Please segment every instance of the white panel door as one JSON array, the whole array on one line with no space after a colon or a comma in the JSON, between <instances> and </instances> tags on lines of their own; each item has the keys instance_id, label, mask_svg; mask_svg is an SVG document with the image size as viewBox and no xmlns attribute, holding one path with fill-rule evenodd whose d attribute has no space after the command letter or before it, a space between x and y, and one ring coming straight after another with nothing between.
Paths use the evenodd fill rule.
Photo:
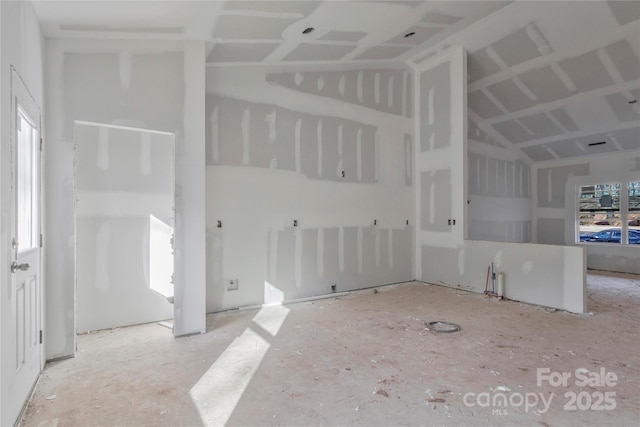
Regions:
<instances>
[{"instance_id":1,"label":"white panel door","mask_svg":"<svg viewBox=\"0 0 640 427\"><path fill-rule=\"evenodd\" d=\"M11 274L10 287L2 296L2 396L2 425L13 425L27 399L41 371L44 361L41 331L42 327L42 295L40 271L41 247L40 220L40 111L16 71L12 69L12 170L11 187L13 208L11 218L12 240L11 247L12 261L9 267Z\"/></svg>"}]
</instances>

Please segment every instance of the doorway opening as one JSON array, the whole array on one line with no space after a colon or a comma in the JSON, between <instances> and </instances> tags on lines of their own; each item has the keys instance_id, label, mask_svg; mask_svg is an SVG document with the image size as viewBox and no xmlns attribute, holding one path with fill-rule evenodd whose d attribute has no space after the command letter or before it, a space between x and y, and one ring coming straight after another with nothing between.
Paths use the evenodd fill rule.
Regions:
<instances>
[{"instance_id":1,"label":"doorway opening","mask_svg":"<svg viewBox=\"0 0 640 427\"><path fill-rule=\"evenodd\" d=\"M173 278L174 264L173 247L175 202L174 167L174 153L175 135L164 132L87 122L74 122L74 209L76 236L76 334L153 322L167 322L173 319Z\"/></svg>"}]
</instances>

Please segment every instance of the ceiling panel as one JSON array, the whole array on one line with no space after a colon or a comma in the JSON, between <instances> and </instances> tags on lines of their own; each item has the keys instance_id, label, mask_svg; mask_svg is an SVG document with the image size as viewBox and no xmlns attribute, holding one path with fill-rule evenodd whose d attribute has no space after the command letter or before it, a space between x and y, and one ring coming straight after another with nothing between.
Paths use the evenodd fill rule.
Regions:
<instances>
[{"instance_id":1,"label":"ceiling panel","mask_svg":"<svg viewBox=\"0 0 640 427\"><path fill-rule=\"evenodd\" d=\"M509 111L518 111L535 105L537 103L529 97L520 89L512 78L511 78L492 85L487 88L492 95Z\"/></svg>"},{"instance_id":2,"label":"ceiling panel","mask_svg":"<svg viewBox=\"0 0 640 427\"><path fill-rule=\"evenodd\" d=\"M371 48L356 57L356 59L363 60L377 60L392 59L397 57L408 51L413 47L409 46L377 46L372 48Z\"/></svg>"},{"instance_id":3,"label":"ceiling panel","mask_svg":"<svg viewBox=\"0 0 640 427\"><path fill-rule=\"evenodd\" d=\"M234 62L258 62L263 60L280 45L277 43L257 43L253 44L241 43L217 43L207 57L207 62L213 63Z\"/></svg>"},{"instance_id":4,"label":"ceiling panel","mask_svg":"<svg viewBox=\"0 0 640 427\"><path fill-rule=\"evenodd\" d=\"M282 34L285 29L296 21L293 19L288 19L254 16L223 15L218 19L213 35L215 38L219 38L227 40L250 39L259 39L278 40L282 38Z\"/></svg>"},{"instance_id":5,"label":"ceiling panel","mask_svg":"<svg viewBox=\"0 0 640 427\"><path fill-rule=\"evenodd\" d=\"M490 47L499 57L504 62L507 67L511 67L535 58L541 55L538 48L529 35L526 28L522 28L495 42Z\"/></svg>"},{"instance_id":6,"label":"ceiling panel","mask_svg":"<svg viewBox=\"0 0 640 427\"><path fill-rule=\"evenodd\" d=\"M412 66L450 46L461 45L468 49L468 105L478 123L473 128L483 129L486 135L474 131L474 138L519 148L536 162L556 158L549 150L558 149L558 156L582 156L581 145L596 137L610 136L613 141L596 150L638 149L637 125L640 120L640 104L628 104L634 99L640 101L640 1L543 2L433 1L286 0L170 1L47 1L33 2L45 36L61 38L200 40L207 44L207 63L213 66L235 63L297 67L291 61L303 62L307 70L314 70L314 61L335 61L338 67L349 62L348 70L362 63L407 61ZM309 82L323 97L340 89L340 80L352 78L353 71L340 76L325 73ZM347 88L343 98L351 99ZM402 80L396 76L392 87ZM390 101L397 107L395 98Z\"/></svg>"},{"instance_id":7,"label":"ceiling panel","mask_svg":"<svg viewBox=\"0 0 640 427\"><path fill-rule=\"evenodd\" d=\"M528 147L522 148L522 150L528 157L537 162L544 161L552 160L556 158L547 150L542 146L532 146Z\"/></svg>"},{"instance_id":8,"label":"ceiling panel","mask_svg":"<svg viewBox=\"0 0 640 427\"><path fill-rule=\"evenodd\" d=\"M621 75L624 81L630 81L640 78L640 61L637 56L628 40L624 39L611 44L604 49Z\"/></svg>"},{"instance_id":9,"label":"ceiling panel","mask_svg":"<svg viewBox=\"0 0 640 427\"><path fill-rule=\"evenodd\" d=\"M624 25L634 21L640 19L640 2L635 1L631 1L607 0L607 3L610 8L612 13L619 23Z\"/></svg>"},{"instance_id":10,"label":"ceiling panel","mask_svg":"<svg viewBox=\"0 0 640 427\"><path fill-rule=\"evenodd\" d=\"M334 45L324 44L313 44L308 43L304 44L300 44L284 58L285 61L326 60L340 60L347 54L354 50L355 46Z\"/></svg>"},{"instance_id":11,"label":"ceiling panel","mask_svg":"<svg viewBox=\"0 0 640 427\"><path fill-rule=\"evenodd\" d=\"M560 67L568 74L572 81L576 86L578 91L584 92L611 85L613 82L603 63L600 59L596 51L591 51L582 55L564 60L559 62Z\"/></svg>"},{"instance_id":12,"label":"ceiling panel","mask_svg":"<svg viewBox=\"0 0 640 427\"><path fill-rule=\"evenodd\" d=\"M225 6L225 10L236 10L269 12L274 13L288 14L296 13L301 14L306 16L314 10L321 2L319 1L288 1L290 0L282 1L271 1L259 0L257 1L233 0L227 2Z\"/></svg>"},{"instance_id":13,"label":"ceiling panel","mask_svg":"<svg viewBox=\"0 0 640 427\"><path fill-rule=\"evenodd\" d=\"M502 110L500 110L490 98L484 94L482 90L478 90L468 94L467 99L469 108L481 117L486 119L498 116L502 114Z\"/></svg>"},{"instance_id":14,"label":"ceiling panel","mask_svg":"<svg viewBox=\"0 0 640 427\"><path fill-rule=\"evenodd\" d=\"M519 75L519 77L524 85L535 94L538 103L545 103L557 100L571 95L571 93L550 66L529 70Z\"/></svg>"},{"instance_id":15,"label":"ceiling panel","mask_svg":"<svg viewBox=\"0 0 640 427\"><path fill-rule=\"evenodd\" d=\"M550 111L551 116L563 127L565 131L570 132L579 131L579 128L569 114L568 114L564 108L561 108Z\"/></svg>"},{"instance_id":16,"label":"ceiling panel","mask_svg":"<svg viewBox=\"0 0 640 427\"><path fill-rule=\"evenodd\" d=\"M621 123L634 122L640 121L640 109L629 103L627 97L621 93L615 93L617 94L612 94L605 97L613 112L616 117Z\"/></svg>"},{"instance_id":17,"label":"ceiling panel","mask_svg":"<svg viewBox=\"0 0 640 427\"><path fill-rule=\"evenodd\" d=\"M636 152L640 151L640 127L633 127L628 129L619 130L612 133L619 145L625 150L636 150Z\"/></svg>"}]
</instances>

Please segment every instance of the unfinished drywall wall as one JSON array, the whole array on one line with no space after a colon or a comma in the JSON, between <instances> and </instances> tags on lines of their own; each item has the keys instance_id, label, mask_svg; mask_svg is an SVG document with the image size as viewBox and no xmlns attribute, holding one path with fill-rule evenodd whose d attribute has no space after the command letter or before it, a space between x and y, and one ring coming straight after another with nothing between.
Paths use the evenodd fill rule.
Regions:
<instances>
[{"instance_id":1,"label":"unfinished drywall wall","mask_svg":"<svg viewBox=\"0 0 640 427\"><path fill-rule=\"evenodd\" d=\"M468 239L475 240L527 243L531 241L531 214L532 208L530 188L530 179L531 171L529 165L520 158L519 150L512 148L504 148L496 142L474 122L470 120L468 131Z\"/></svg>"},{"instance_id":2,"label":"unfinished drywall wall","mask_svg":"<svg viewBox=\"0 0 640 427\"><path fill-rule=\"evenodd\" d=\"M558 161L536 164L534 170L535 197L533 214L534 222L534 239L539 243L581 246L586 250L587 268L640 274L640 251L637 245L626 245L591 243L578 244L577 210L578 186L614 182L623 183L640 180L640 155L635 154L607 154L572 160Z\"/></svg>"},{"instance_id":3,"label":"unfinished drywall wall","mask_svg":"<svg viewBox=\"0 0 640 427\"><path fill-rule=\"evenodd\" d=\"M45 178L50 185L46 201L49 249L45 274L50 284L47 305L49 336L47 354L49 358L72 355L74 351L74 278L73 179L73 122L77 120L150 129L173 133L176 139L175 290L175 333L179 335L204 331L205 267L204 186L204 44L197 42L114 40L52 40L47 41L47 104L48 110L45 152L49 160Z\"/></svg>"},{"instance_id":4,"label":"unfinished drywall wall","mask_svg":"<svg viewBox=\"0 0 640 427\"><path fill-rule=\"evenodd\" d=\"M411 103L411 79L402 79L410 72L401 68L378 68L341 69L334 66L326 70L259 68L214 67L207 70L206 132L207 136L207 310L212 311L241 306L276 302L413 279L412 256L414 218L413 165ZM232 279L239 290L227 290Z\"/></svg>"},{"instance_id":5,"label":"unfinished drywall wall","mask_svg":"<svg viewBox=\"0 0 640 427\"><path fill-rule=\"evenodd\" d=\"M416 117L415 126L417 137L415 142L416 158L416 217L419 222L415 245L416 261L416 277L420 278L424 267L421 262L423 247L453 247L466 239L467 225L467 203L466 158L467 154L466 75L466 53L462 47L453 47L443 53L432 57L417 67L415 82L419 96L415 99Z\"/></svg>"},{"instance_id":6,"label":"unfinished drywall wall","mask_svg":"<svg viewBox=\"0 0 640 427\"><path fill-rule=\"evenodd\" d=\"M16 334L15 313L8 305L7 292L11 292L12 286L10 266L14 256L11 243L14 232L12 228L13 206L12 199L16 194L11 191L12 167L14 152L11 146L14 139L12 134L15 130L12 125L12 87L11 80L14 68L33 98L34 103L42 110L44 105L43 80L43 49L44 41L36 15L30 2L14 2L2 1L0 5L0 214L1 218L0 237L0 284L2 291L2 305L0 309L0 339L1 343L0 362L0 425L14 425L30 392L32 384L18 382L16 372ZM40 369L37 365L32 369Z\"/></svg>"},{"instance_id":7,"label":"unfinished drywall wall","mask_svg":"<svg viewBox=\"0 0 640 427\"><path fill-rule=\"evenodd\" d=\"M504 273L506 298L570 311L576 313L583 313L586 309L586 282L585 251L581 248L575 247L512 243L482 242L468 240L455 248L437 248L430 246L424 246L422 251L423 281L476 292L484 292L487 281L487 271L494 263L494 273ZM489 276L489 288L493 284Z\"/></svg>"},{"instance_id":8,"label":"unfinished drywall wall","mask_svg":"<svg viewBox=\"0 0 640 427\"><path fill-rule=\"evenodd\" d=\"M75 122L75 183L76 277L77 333L168 319L173 318L173 306L167 299L174 296L172 281L173 267L172 249L174 196L173 155L174 136L169 134Z\"/></svg>"}]
</instances>

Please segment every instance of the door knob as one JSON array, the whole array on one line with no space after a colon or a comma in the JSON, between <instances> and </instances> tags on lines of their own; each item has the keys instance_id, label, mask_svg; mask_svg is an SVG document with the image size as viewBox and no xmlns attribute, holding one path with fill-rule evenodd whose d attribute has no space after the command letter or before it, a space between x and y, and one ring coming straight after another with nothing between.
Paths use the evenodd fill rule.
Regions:
<instances>
[{"instance_id":1,"label":"door knob","mask_svg":"<svg viewBox=\"0 0 640 427\"><path fill-rule=\"evenodd\" d=\"M31 266L27 263L23 263L19 264L18 263L14 261L11 265L11 272L14 273L18 270L25 271L27 271L30 267Z\"/></svg>"}]
</instances>

